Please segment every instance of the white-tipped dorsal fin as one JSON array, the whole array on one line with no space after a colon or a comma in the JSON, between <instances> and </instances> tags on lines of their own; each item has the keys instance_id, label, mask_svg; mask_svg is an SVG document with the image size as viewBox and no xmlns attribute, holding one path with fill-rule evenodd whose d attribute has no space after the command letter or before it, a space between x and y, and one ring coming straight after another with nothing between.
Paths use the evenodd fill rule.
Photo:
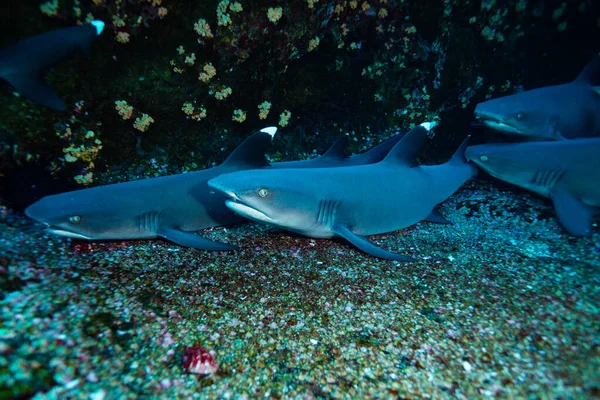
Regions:
<instances>
[{"instance_id":1,"label":"white-tipped dorsal fin","mask_svg":"<svg viewBox=\"0 0 600 400\"><path fill-rule=\"evenodd\" d=\"M266 167L270 165L266 159L265 154L272 144L272 139L276 129L275 127L271 127L260 130L244 140L239 146L235 148L225 161L220 165L232 168L247 169Z\"/></svg>"},{"instance_id":2,"label":"white-tipped dorsal fin","mask_svg":"<svg viewBox=\"0 0 600 400\"><path fill-rule=\"evenodd\" d=\"M269 127L267 127L260 130L260 132L268 133L273 138L277 131L277 127L273 126Z\"/></svg>"},{"instance_id":3,"label":"white-tipped dorsal fin","mask_svg":"<svg viewBox=\"0 0 600 400\"><path fill-rule=\"evenodd\" d=\"M96 28L97 34L98 35L100 35L102 33L105 26L105 24L103 21L99 20L94 20L90 23Z\"/></svg>"},{"instance_id":4,"label":"white-tipped dorsal fin","mask_svg":"<svg viewBox=\"0 0 600 400\"><path fill-rule=\"evenodd\" d=\"M430 122L424 122L419 125L423 127L428 131L429 133L434 127L438 125L438 123L434 121Z\"/></svg>"}]
</instances>

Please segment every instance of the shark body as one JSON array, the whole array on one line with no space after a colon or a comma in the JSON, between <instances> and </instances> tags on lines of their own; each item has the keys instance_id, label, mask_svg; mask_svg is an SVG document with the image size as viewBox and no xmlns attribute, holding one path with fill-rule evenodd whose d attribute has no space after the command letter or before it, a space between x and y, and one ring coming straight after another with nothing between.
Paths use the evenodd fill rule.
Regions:
<instances>
[{"instance_id":1,"label":"shark body","mask_svg":"<svg viewBox=\"0 0 600 400\"><path fill-rule=\"evenodd\" d=\"M276 128L270 127L255 133L238 146L222 164L216 167L200 171L102 186L47 196L25 209L26 216L46 225L52 233L63 236L90 240L113 239L148 239L161 237L183 246L207 250L231 250L235 248L230 245L209 240L193 233L199 229L241 222L243 218L231 212L224 204L226 197L209 189L206 182L223 173L268 166L263 153L269 148Z\"/></svg>"},{"instance_id":2,"label":"shark body","mask_svg":"<svg viewBox=\"0 0 600 400\"><path fill-rule=\"evenodd\" d=\"M476 106L475 113L476 118L486 126L522 141L553 141L586 137L600 137L600 56L596 56L584 69L574 81L570 83L534 89L480 103Z\"/></svg>"},{"instance_id":3,"label":"shark body","mask_svg":"<svg viewBox=\"0 0 600 400\"><path fill-rule=\"evenodd\" d=\"M529 190L551 199L561 225L573 236L590 236L592 231L592 217L600 212L600 138L591 138L554 142L544 142L489 144L471 146L466 151L467 158L494 177Z\"/></svg>"},{"instance_id":4,"label":"shark body","mask_svg":"<svg viewBox=\"0 0 600 400\"><path fill-rule=\"evenodd\" d=\"M31 37L0 50L0 77L8 82L20 93L36 103L55 110L64 111L66 106L62 99L55 94L43 81L43 75L55 64L68 57L78 50L87 51L93 41L102 31L104 27L104 22L97 20L83 25L55 30Z\"/></svg>"},{"instance_id":5,"label":"shark body","mask_svg":"<svg viewBox=\"0 0 600 400\"><path fill-rule=\"evenodd\" d=\"M427 139L427 130L421 126L407 133L380 163L339 168L328 168L242 171L235 173L222 175L209 181L209 186L229 197L226 204L233 211L247 218L315 238L343 237L364 252L380 258L411 262L412 258L378 248L363 236L389 232L401 229L428 218L436 205L445 200L477 172L475 166L465 161L463 154L466 141L459 149L453 158L446 164L435 166L415 166L415 157Z\"/></svg>"}]
</instances>

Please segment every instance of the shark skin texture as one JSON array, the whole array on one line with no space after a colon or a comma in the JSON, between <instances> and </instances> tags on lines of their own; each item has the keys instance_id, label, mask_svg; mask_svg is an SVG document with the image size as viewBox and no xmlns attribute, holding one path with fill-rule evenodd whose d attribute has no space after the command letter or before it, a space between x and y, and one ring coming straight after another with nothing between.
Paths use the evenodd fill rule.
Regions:
<instances>
[{"instance_id":1,"label":"shark skin texture","mask_svg":"<svg viewBox=\"0 0 600 400\"><path fill-rule=\"evenodd\" d=\"M427 139L427 128L417 127L405 135L380 163L339 168L290 169L277 170L266 169L225 174L209 181L208 186L228 196L226 205L235 212L247 218L275 226L313 238L325 238L342 237L364 252L379 258L400 261L414 261L413 258L384 250L374 245L364 236L392 232L412 225L429 217L435 206L445 200L476 174L476 167L464 159L465 141L450 160L445 164L433 166L416 166L415 158Z\"/></svg>"},{"instance_id":2,"label":"shark skin texture","mask_svg":"<svg viewBox=\"0 0 600 400\"><path fill-rule=\"evenodd\" d=\"M276 127L269 127L255 133L239 145L222 164L216 167L200 171L102 186L47 196L27 208L24 213L32 219L46 225L52 233L62 236L91 240L151 239L161 237L182 246L205 250L234 250L233 246L208 240L193 233L201 229L241 222L245 219L233 213L224 205L226 197L209 189L206 183L212 178L224 173L269 166L264 154L271 145L272 138L276 131Z\"/></svg>"},{"instance_id":3,"label":"shark skin texture","mask_svg":"<svg viewBox=\"0 0 600 400\"><path fill-rule=\"evenodd\" d=\"M104 21L97 20L83 25L55 30L31 37L0 50L0 78L5 80L24 96L34 102L46 107L59 111L66 111L66 106L62 99L58 96L44 83L43 78L47 71L57 63L67 58L79 50L87 52L95 38L100 35L104 27Z\"/></svg>"},{"instance_id":4,"label":"shark skin texture","mask_svg":"<svg viewBox=\"0 0 600 400\"><path fill-rule=\"evenodd\" d=\"M475 116L480 123L517 141L555 141L589 137L600 137L600 54L586 66L574 81L566 84L542 87L490 100L476 105Z\"/></svg>"},{"instance_id":5,"label":"shark skin texture","mask_svg":"<svg viewBox=\"0 0 600 400\"><path fill-rule=\"evenodd\" d=\"M468 147L465 156L483 170L494 177L529 190L552 200L559 222L570 235L581 237L589 237L592 233L592 217L600 212L600 138L590 138L551 142L540 142L487 144Z\"/></svg>"}]
</instances>

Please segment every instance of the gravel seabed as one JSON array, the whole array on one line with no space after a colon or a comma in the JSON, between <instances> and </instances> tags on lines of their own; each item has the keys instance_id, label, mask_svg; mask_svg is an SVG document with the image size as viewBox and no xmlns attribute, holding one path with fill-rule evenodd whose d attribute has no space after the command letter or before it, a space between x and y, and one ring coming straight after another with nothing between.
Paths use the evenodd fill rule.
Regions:
<instances>
[{"instance_id":1,"label":"gravel seabed","mask_svg":"<svg viewBox=\"0 0 600 400\"><path fill-rule=\"evenodd\" d=\"M161 240L125 242L83 242L52 236L20 214L2 208L0 223L0 398L69 399L208 398L435 398L600 398L600 229L595 225L592 238L571 238L556 223L549 201L485 181L468 183L439 209L454 225L424 223L396 232L371 238L379 245L419 259L412 264L378 260L355 250L342 241L313 240L256 224L206 230L201 234L219 240L229 240L241 248L233 253L204 252L180 247ZM215 374L203 378L185 373L180 363L184 348L198 344L214 352L219 368Z\"/></svg>"}]
</instances>

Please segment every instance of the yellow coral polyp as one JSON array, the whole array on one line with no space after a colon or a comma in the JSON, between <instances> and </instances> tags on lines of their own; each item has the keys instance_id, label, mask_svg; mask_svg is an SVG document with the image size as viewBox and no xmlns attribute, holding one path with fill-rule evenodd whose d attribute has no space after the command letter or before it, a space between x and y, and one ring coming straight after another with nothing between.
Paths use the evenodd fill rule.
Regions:
<instances>
[{"instance_id":1,"label":"yellow coral polyp","mask_svg":"<svg viewBox=\"0 0 600 400\"><path fill-rule=\"evenodd\" d=\"M133 126L136 129L142 132L146 132L150 125L150 124L154 122L154 119L147 114L142 114L142 116L137 118L136 119Z\"/></svg>"},{"instance_id":2,"label":"yellow coral polyp","mask_svg":"<svg viewBox=\"0 0 600 400\"><path fill-rule=\"evenodd\" d=\"M320 42L320 41L319 37L315 37L309 41L308 48L308 52L312 51L317 48Z\"/></svg>"},{"instance_id":3,"label":"yellow coral polyp","mask_svg":"<svg viewBox=\"0 0 600 400\"><path fill-rule=\"evenodd\" d=\"M223 0L218 4L217 9L217 20L218 26L224 26L231 25L232 21L230 16L227 12L227 9L230 3L228 0Z\"/></svg>"},{"instance_id":4,"label":"yellow coral polyp","mask_svg":"<svg viewBox=\"0 0 600 400\"><path fill-rule=\"evenodd\" d=\"M190 118L199 121L204 118L206 117L207 113L206 109L204 107L200 106L198 111L196 111L194 106L193 106L191 102L185 102L182 107L182 111Z\"/></svg>"},{"instance_id":5,"label":"yellow coral polyp","mask_svg":"<svg viewBox=\"0 0 600 400\"><path fill-rule=\"evenodd\" d=\"M233 113L232 120L240 123L244 122L246 119L246 112L240 109L236 109Z\"/></svg>"},{"instance_id":6,"label":"yellow coral polyp","mask_svg":"<svg viewBox=\"0 0 600 400\"><path fill-rule=\"evenodd\" d=\"M121 117L125 120L130 119L132 115L133 111L133 107L129 105L128 104L125 100L117 100L119 101L115 101L116 109Z\"/></svg>"},{"instance_id":7,"label":"yellow coral polyp","mask_svg":"<svg viewBox=\"0 0 600 400\"><path fill-rule=\"evenodd\" d=\"M199 35L203 38L213 38L213 33L212 35L211 29L208 23L205 19L199 19L194 25L194 29L198 35Z\"/></svg>"},{"instance_id":8,"label":"yellow coral polyp","mask_svg":"<svg viewBox=\"0 0 600 400\"><path fill-rule=\"evenodd\" d=\"M273 23L277 23L282 16L282 7L278 7L274 8L269 8L267 14L268 19Z\"/></svg>"},{"instance_id":9,"label":"yellow coral polyp","mask_svg":"<svg viewBox=\"0 0 600 400\"><path fill-rule=\"evenodd\" d=\"M313 7L314 9L314 5L320 1L318 0L307 0L308 6L308 8L312 9Z\"/></svg>"},{"instance_id":10,"label":"yellow coral polyp","mask_svg":"<svg viewBox=\"0 0 600 400\"><path fill-rule=\"evenodd\" d=\"M192 115L194 112L194 106L189 102L185 102L182 107L182 111L186 114L188 115Z\"/></svg>"},{"instance_id":11,"label":"yellow coral polyp","mask_svg":"<svg viewBox=\"0 0 600 400\"><path fill-rule=\"evenodd\" d=\"M284 127L288 125L292 114L289 110L285 110L280 114L280 118L279 125L282 127Z\"/></svg>"},{"instance_id":12,"label":"yellow coral polyp","mask_svg":"<svg viewBox=\"0 0 600 400\"><path fill-rule=\"evenodd\" d=\"M215 98L218 100L223 100L230 96L232 93L232 89L229 87L223 87L222 89L216 92L215 93Z\"/></svg>"},{"instance_id":13,"label":"yellow coral polyp","mask_svg":"<svg viewBox=\"0 0 600 400\"><path fill-rule=\"evenodd\" d=\"M113 15L113 22L114 26L120 28L125 26L126 24L124 20L119 16L117 15Z\"/></svg>"},{"instance_id":14,"label":"yellow coral polyp","mask_svg":"<svg viewBox=\"0 0 600 400\"><path fill-rule=\"evenodd\" d=\"M264 102L259 105L258 104L259 112L259 118L262 119L266 119L269 113L271 107L271 103L267 101L264 101Z\"/></svg>"},{"instance_id":15,"label":"yellow coral polyp","mask_svg":"<svg viewBox=\"0 0 600 400\"><path fill-rule=\"evenodd\" d=\"M54 17L58 15L59 5L58 0L51 0L40 5L40 11L44 14L48 16Z\"/></svg>"},{"instance_id":16,"label":"yellow coral polyp","mask_svg":"<svg viewBox=\"0 0 600 400\"><path fill-rule=\"evenodd\" d=\"M117 32L115 39L120 43L128 43L130 40L130 34L126 32Z\"/></svg>"},{"instance_id":17,"label":"yellow coral polyp","mask_svg":"<svg viewBox=\"0 0 600 400\"><path fill-rule=\"evenodd\" d=\"M204 71L199 74L199 80L206 83L210 81L216 74L216 70L212 64L213 63L208 63L204 65L203 70Z\"/></svg>"},{"instance_id":18,"label":"yellow coral polyp","mask_svg":"<svg viewBox=\"0 0 600 400\"><path fill-rule=\"evenodd\" d=\"M87 185L93 182L93 174L91 171L83 175L78 175L74 177L74 179L77 183Z\"/></svg>"},{"instance_id":19,"label":"yellow coral polyp","mask_svg":"<svg viewBox=\"0 0 600 400\"><path fill-rule=\"evenodd\" d=\"M238 2L234 2L234 3L230 5L229 9L233 12L238 13L242 11L243 11L243 9L242 5Z\"/></svg>"},{"instance_id":20,"label":"yellow coral polyp","mask_svg":"<svg viewBox=\"0 0 600 400\"><path fill-rule=\"evenodd\" d=\"M195 63L196 58L195 53L191 53L190 55L186 56L185 61L186 64L190 65L194 65Z\"/></svg>"}]
</instances>

